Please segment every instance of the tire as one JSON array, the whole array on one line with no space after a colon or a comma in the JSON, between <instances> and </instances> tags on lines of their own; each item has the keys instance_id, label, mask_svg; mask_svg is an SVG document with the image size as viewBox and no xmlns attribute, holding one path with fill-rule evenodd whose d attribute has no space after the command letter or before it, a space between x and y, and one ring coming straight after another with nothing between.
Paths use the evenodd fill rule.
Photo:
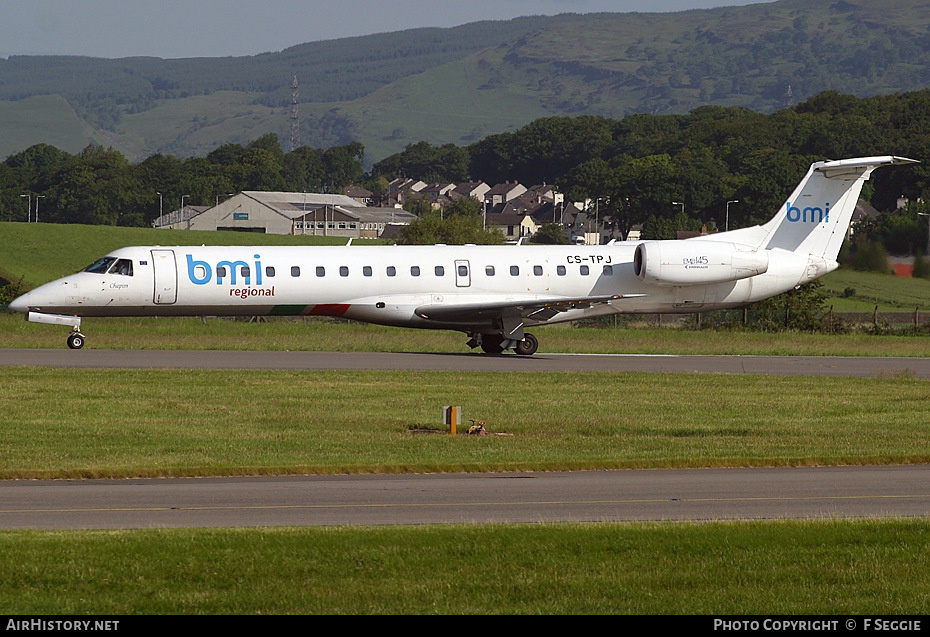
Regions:
<instances>
[{"instance_id":1,"label":"tire","mask_svg":"<svg viewBox=\"0 0 930 637\"><path fill-rule=\"evenodd\" d=\"M69 349L82 349L85 343L85 338L82 334L78 333L73 333L68 336L67 342Z\"/></svg>"},{"instance_id":2,"label":"tire","mask_svg":"<svg viewBox=\"0 0 930 637\"><path fill-rule=\"evenodd\" d=\"M538 348L538 339L533 335L525 332L523 341L519 341L514 348L514 352L519 355L527 356L535 354Z\"/></svg>"}]
</instances>

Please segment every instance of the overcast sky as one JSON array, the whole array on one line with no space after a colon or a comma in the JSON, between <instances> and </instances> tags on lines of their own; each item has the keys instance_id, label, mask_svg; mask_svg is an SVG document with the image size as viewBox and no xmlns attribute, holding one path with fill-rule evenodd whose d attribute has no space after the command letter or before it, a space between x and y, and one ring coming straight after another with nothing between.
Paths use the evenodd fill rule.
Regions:
<instances>
[{"instance_id":1,"label":"overcast sky","mask_svg":"<svg viewBox=\"0 0 930 637\"><path fill-rule=\"evenodd\" d=\"M0 0L0 56L53 54L104 57L152 56L164 58L242 56L281 50L300 43L426 26L450 27L487 19L501 20L521 16L572 13L651 11L661 12L710 7L755 4L761 0L351 0Z\"/></svg>"}]
</instances>

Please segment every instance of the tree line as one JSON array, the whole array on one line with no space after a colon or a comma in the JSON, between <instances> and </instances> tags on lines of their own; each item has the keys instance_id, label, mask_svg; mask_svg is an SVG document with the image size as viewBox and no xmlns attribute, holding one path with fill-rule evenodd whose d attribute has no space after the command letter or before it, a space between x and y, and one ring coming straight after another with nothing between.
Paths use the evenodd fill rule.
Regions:
<instances>
[{"instance_id":1,"label":"tree line","mask_svg":"<svg viewBox=\"0 0 930 637\"><path fill-rule=\"evenodd\" d=\"M119 151L92 145L73 155L46 144L39 144L7 158L0 166L0 219L15 221L38 220L43 222L133 226L148 226L160 215L187 205L210 206L242 190L310 192L339 192L347 185L361 182L365 176L362 144L355 142L322 150L305 146L284 154L276 134L268 134L247 145L227 144L220 146L205 157L180 159L171 155L155 154L133 165Z\"/></svg>"},{"instance_id":2,"label":"tree line","mask_svg":"<svg viewBox=\"0 0 930 637\"><path fill-rule=\"evenodd\" d=\"M767 115L736 107L702 107L683 115L632 114L621 119L591 116L541 118L518 130L490 136L467 146L419 142L365 169L363 144L356 142L324 149L304 147L285 153L276 134L265 135L246 145L225 144L203 157L181 159L160 153L134 164L112 149L93 145L74 155L42 143L7 158L0 166L0 220L24 221L37 210L41 222L146 226L162 213L181 208L181 203L208 206L241 190L339 192L348 184L362 184L377 195L385 195L389 181L402 175L430 182L483 181L491 185L509 181L553 184L570 201L597 201L600 217L624 235L635 225L642 225L644 238L669 238L676 230L703 226L732 229L765 221L772 216L813 161L866 155L893 154L924 160L930 141L930 90L864 99L828 91L796 106ZM923 164L903 170L877 171L862 193L883 215L865 226L866 233L893 253L913 253L927 244L924 200L930 187L930 166ZM895 211L901 196L912 202L906 209Z\"/></svg>"}]
</instances>

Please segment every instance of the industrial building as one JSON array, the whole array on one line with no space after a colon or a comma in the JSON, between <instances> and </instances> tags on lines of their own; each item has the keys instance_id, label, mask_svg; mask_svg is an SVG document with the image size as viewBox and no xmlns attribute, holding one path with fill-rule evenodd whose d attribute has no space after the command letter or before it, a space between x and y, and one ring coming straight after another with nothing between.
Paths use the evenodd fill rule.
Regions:
<instances>
[{"instance_id":1,"label":"industrial building","mask_svg":"<svg viewBox=\"0 0 930 637\"><path fill-rule=\"evenodd\" d=\"M210 208L188 206L181 210L162 215L152 224L156 227L168 229L217 230L279 234L329 236L352 238L379 238L386 227L393 225L408 225L416 216L399 208L369 207L346 195L309 193L242 191Z\"/></svg>"}]
</instances>

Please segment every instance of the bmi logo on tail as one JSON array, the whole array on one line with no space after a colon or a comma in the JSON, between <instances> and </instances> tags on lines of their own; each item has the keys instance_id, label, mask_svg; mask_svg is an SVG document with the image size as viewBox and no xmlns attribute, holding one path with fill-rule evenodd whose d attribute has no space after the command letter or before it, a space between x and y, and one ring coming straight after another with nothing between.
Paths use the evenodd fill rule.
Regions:
<instances>
[{"instance_id":1,"label":"bmi logo on tail","mask_svg":"<svg viewBox=\"0 0 930 637\"><path fill-rule=\"evenodd\" d=\"M802 209L796 206L792 206L790 201L786 202L787 214L787 220L790 222L798 222L825 223L829 222L829 202L825 203L823 208L817 207L806 207Z\"/></svg>"}]
</instances>

